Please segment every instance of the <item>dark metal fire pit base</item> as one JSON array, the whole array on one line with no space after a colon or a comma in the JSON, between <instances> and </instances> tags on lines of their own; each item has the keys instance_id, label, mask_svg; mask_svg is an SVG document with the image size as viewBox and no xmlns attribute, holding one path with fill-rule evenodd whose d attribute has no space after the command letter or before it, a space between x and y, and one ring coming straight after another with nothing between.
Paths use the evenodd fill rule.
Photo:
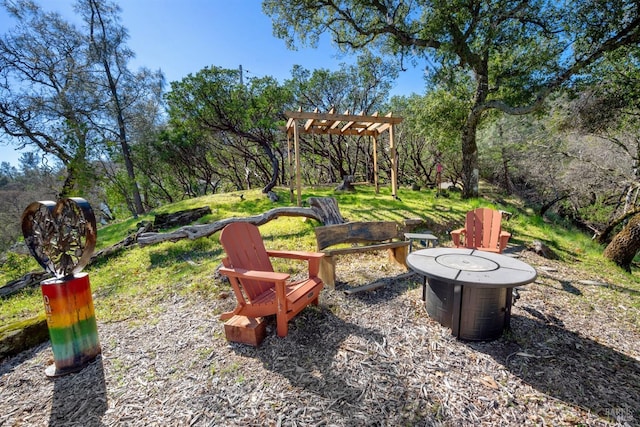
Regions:
<instances>
[{"instance_id":1,"label":"dark metal fire pit base","mask_svg":"<svg viewBox=\"0 0 640 427\"><path fill-rule=\"evenodd\" d=\"M466 340L490 340L499 338L502 334L504 329L509 327L511 300L511 288L507 289L503 288L484 288L462 287L462 299L460 309L460 316L458 338Z\"/></svg>"},{"instance_id":2,"label":"dark metal fire pit base","mask_svg":"<svg viewBox=\"0 0 640 427\"><path fill-rule=\"evenodd\" d=\"M432 279L428 279L425 294L425 307L427 312L431 318L437 321L442 325L451 328L452 324L453 312L454 286L442 281Z\"/></svg>"},{"instance_id":3,"label":"dark metal fire pit base","mask_svg":"<svg viewBox=\"0 0 640 427\"><path fill-rule=\"evenodd\" d=\"M466 287L428 278L428 285L426 289L426 295L425 308L430 317L437 321L442 325L452 329L452 334L460 339L476 341L498 339L502 334L504 329L509 326L511 289L503 288L482 288Z\"/></svg>"}]
</instances>

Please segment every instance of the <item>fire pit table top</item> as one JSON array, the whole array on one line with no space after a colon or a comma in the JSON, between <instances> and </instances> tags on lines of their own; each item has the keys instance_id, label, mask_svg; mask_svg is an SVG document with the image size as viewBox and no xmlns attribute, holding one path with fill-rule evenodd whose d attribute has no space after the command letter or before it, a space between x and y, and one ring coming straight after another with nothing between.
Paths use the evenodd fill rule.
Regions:
<instances>
[{"instance_id":1,"label":"fire pit table top","mask_svg":"<svg viewBox=\"0 0 640 427\"><path fill-rule=\"evenodd\" d=\"M429 278L466 286L491 288L510 287L515 287L533 282L537 276L536 270L529 265L519 260L500 254L482 251L475 249L438 247L434 248L423 249L410 253L407 258L407 264L415 271Z\"/></svg>"}]
</instances>

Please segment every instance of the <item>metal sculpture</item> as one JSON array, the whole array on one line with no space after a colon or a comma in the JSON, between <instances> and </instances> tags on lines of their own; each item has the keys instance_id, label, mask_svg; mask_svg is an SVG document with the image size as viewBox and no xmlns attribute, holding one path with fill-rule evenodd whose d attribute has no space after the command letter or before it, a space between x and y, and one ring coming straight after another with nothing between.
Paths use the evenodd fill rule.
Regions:
<instances>
[{"instance_id":1,"label":"metal sculpture","mask_svg":"<svg viewBox=\"0 0 640 427\"><path fill-rule=\"evenodd\" d=\"M26 243L31 253L40 265L46 270L59 278L78 273L87 265L95 249L96 237L96 222L94 213L88 202L81 198L66 198L60 200L56 203L51 201L34 202L27 207L22 216L22 228Z\"/></svg>"},{"instance_id":2,"label":"metal sculpture","mask_svg":"<svg viewBox=\"0 0 640 427\"><path fill-rule=\"evenodd\" d=\"M97 328L88 274L80 272L88 263L95 249L96 237L96 225L95 216L89 203L81 198L64 198L55 203L51 201L34 202L27 207L22 216L22 228L26 243L32 255L43 268L55 276L55 278L43 281L41 287L55 364L44 370L47 376L58 376L79 371L95 358L101 351L98 339Z\"/></svg>"}]
</instances>

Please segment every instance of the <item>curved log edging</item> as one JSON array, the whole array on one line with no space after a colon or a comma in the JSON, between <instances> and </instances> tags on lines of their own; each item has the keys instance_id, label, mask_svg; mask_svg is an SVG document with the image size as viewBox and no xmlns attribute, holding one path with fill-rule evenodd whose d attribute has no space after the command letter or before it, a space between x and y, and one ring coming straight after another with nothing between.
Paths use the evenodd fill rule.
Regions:
<instances>
[{"instance_id":1,"label":"curved log edging","mask_svg":"<svg viewBox=\"0 0 640 427\"><path fill-rule=\"evenodd\" d=\"M248 222L256 225L260 225L282 216L302 216L320 220L310 209L304 208L275 208L257 216L245 217L229 218L208 224L184 226L176 230L169 232L151 232L143 233L138 236L137 243L141 246L146 246L167 241L175 242L187 238L191 240L210 236L221 230L230 223L235 222Z\"/></svg>"}]
</instances>

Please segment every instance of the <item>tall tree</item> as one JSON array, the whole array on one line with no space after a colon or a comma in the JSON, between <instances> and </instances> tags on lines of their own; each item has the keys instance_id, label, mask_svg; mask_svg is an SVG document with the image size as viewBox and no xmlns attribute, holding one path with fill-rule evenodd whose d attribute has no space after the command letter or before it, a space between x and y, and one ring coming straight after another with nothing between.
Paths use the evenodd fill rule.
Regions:
<instances>
[{"instance_id":1,"label":"tall tree","mask_svg":"<svg viewBox=\"0 0 640 427\"><path fill-rule=\"evenodd\" d=\"M126 174L125 199L130 200L129 208L134 215L144 211L135 177L135 172L130 149L130 131L140 120L140 111L150 112L149 105L159 105L161 97L162 75L144 69L134 74L126 66L133 54L126 46L127 31L119 24L119 7L102 0L78 0L75 11L80 13L85 23L85 27L79 28L67 22L58 13L45 13L32 0L15 0L2 3L9 13L16 19L18 25L0 39L0 136L19 148L34 146L59 160L65 166L67 175L60 194L86 193L95 182L95 160L107 154L113 161L124 163ZM118 151L111 150L113 140L121 147Z\"/></svg>"},{"instance_id":2,"label":"tall tree","mask_svg":"<svg viewBox=\"0 0 640 427\"><path fill-rule=\"evenodd\" d=\"M89 62L85 54L84 39L78 29L64 20L56 13L45 13L34 3L29 1L5 2L5 7L11 16L16 19L18 25L0 38L0 137L20 148L33 146L59 160L66 168L66 176L60 195L65 196L84 191L91 177L90 154L94 140L88 118L98 105L92 88Z\"/></svg>"},{"instance_id":3,"label":"tall tree","mask_svg":"<svg viewBox=\"0 0 640 427\"><path fill-rule=\"evenodd\" d=\"M640 199L640 139L638 135L640 128L640 48L637 46L606 55L605 61L593 70L594 81L577 96L569 110L572 115L569 124L570 128L587 137L594 137L604 147L589 159L591 167L603 170L609 180L607 187L608 202L604 207L609 212L608 221L599 230L598 240L602 243L608 243L603 255L625 269L630 270L632 261L640 248ZM581 148L580 155L582 159L585 155L585 150ZM614 232L618 233L609 241L610 235Z\"/></svg>"},{"instance_id":4,"label":"tall tree","mask_svg":"<svg viewBox=\"0 0 640 427\"><path fill-rule=\"evenodd\" d=\"M127 128L127 115L136 100L126 94L128 90L136 89L134 76L127 67L127 62L135 55L125 44L128 37L127 31L119 22L120 9L118 5L102 0L79 0L77 7L88 27L88 35L90 58L100 66L104 79L104 89L108 96L108 104L109 111L115 122L115 126L111 131L119 143L125 167L130 183L130 193L133 199L133 214L144 214L144 208L135 174Z\"/></svg>"},{"instance_id":5,"label":"tall tree","mask_svg":"<svg viewBox=\"0 0 640 427\"><path fill-rule=\"evenodd\" d=\"M423 60L436 64L431 78L444 83L466 81L468 85L464 95L468 108L465 120L460 127L463 168L463 197L478 196L478 151L476 133L484 115L493 108L509 114L526 114L541 108L547 96L556 89L570 83L572 78L600 59L604 53L629 44L637 44L640 39L640 18L637 2L630 0L556 2L544 0L522 1L487 0L483 1L382 0L263 0L263 10L274 19L274 33L285 40L290 47L295 47L295 40L314 45L326 31L342 49L359 52L367 48L404 59Z\"/></svg>"}]
</instances>

